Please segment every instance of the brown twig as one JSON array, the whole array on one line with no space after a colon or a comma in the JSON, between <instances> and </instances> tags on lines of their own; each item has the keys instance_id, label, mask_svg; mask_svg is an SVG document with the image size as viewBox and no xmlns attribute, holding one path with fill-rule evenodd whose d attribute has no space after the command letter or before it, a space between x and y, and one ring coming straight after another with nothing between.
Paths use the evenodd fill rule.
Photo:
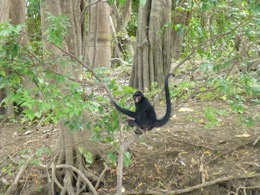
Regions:
<instances>
[{"instance_id":1,"label":"brown twig","mask_svg":"<svg viewBox=\"0 0 260 195\"><path fill-rule=\"evenodd\" d=\"M178 190L162 191L155 191L151 190L147 191L131 191L124 193L127 194L145 194L158 195L167 194L165 195L172 194L182 194L190 192L213 185L219 183L230 181L236 179L248 179L258 177L260 177L260 174L253 174L255 175L250 175L234 176L230 176L214 179L216 180L210 181L205 183L190 187L191 188L182 189Z\"/></svg>"},{"instance_id":2,"label":"brown twig","mask_svg":"<svg viewBox=\"0 0 260 195\"><path fill-rule=\"evenodd\" d=\"M254 140L253 146L255 146L259 140L260 138L260 137L259 135L255 141Z\"/></svg>"}]
</instances>

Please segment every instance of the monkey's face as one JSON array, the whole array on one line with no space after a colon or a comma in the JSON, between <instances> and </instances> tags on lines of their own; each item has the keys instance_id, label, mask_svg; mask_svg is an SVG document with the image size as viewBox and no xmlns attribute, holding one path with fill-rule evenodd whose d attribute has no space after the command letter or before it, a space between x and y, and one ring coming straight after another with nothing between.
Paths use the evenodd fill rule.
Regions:
<instances>
[{"instance_id":1,"label":"monkey's face","mask_svg":"<svg viewBox=\"0 0 260 195\"><path fill-rule=\"evenodd\" d=\"M138 95L136 95L132 98L134 98L134 102L136 103L140 103L142 99L142 96Z\"/></svg>"},{"instance_id":2,"label":"monkey's face","mask_svg":"<svg viewBox=\"0 0 260 195\"><path fill-rule=\"evenodd\" d=\"M140 91L138 91L134 93L133 98L135 103L140 103L142 100L144 96Z\"/></svg>"}]
</instances>

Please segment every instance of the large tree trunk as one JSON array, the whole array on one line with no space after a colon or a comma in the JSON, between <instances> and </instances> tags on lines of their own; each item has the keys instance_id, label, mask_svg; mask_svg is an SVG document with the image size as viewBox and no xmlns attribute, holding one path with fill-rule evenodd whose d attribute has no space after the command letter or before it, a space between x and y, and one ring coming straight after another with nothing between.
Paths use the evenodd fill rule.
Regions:
<instances>
[{"instance_id":1,"label":"large tree trunk","mask_svg":"<svg viewBox=\"0 0 260 195\"><path fill-rule=\"evenodd\" d=\"M110 68L111 66L111 41L110 18L110 8L107 2L105 1L98 1L97 3L93 3L97 0L90 0L90 4L91 4L90 8L89 23L90 21L89 32L89 57L91 65L91 66L95 68L102 67Z\"/></svg>"},{"instance_id":2,"label":"large tree trunk","mask_svg":"<svg viewBox=\"0 0 260 195\"><path fill-rule=\"evenodd\" d=\"M171 21L171 16L172 0L152 0L150 1L146 1L144 5L140 4L139 11L138 31L136 38L136 46L134 59L134 63L130 80L130 85L141 90L149 90L152 82L158 82L159 85L163 85L165 76L169 72L170 68L171 60L171 36L172 28L167 26Z\"/></svg>"},{"instance_id":3,"label":"large tree trunk","mask_svg":"<svg viewBox=\"0 0 260 195\"><path fill-rule=\"evenodd\" d=\"M132 58L134 54L134 50L129 36L127 30L127 25L130 20L131 16L132 2L132 0L126 0L121 10L116 6L116 1L115 3L110 5L112 10L112 16L113 20L112 31L115 41L113 49L113 57L117 59L118 58Z\"/></svg>"},{"instance_id":4,"label":"large tree trunk","mask_svg":"<svg viewBox=\"0 0 260 195\"><path fill-rule=\"evenodd\" d=\"M8 20L9 19L9 15L10 3L12 3L8 0L1 0L0 3L0 21L1 23Z\"/></svg>"},{"instance_id":5,"label":"large tree trunk","mask_svg":"<svg viewBox=\"0 0 260 195\"><path fill-rule=\"evenodd\" d=\"M1 0L0 3L0 23L7 21L9 18L10 1L8 0ZM13 113L7 113L7 110L3 104L1 104L0 107L0 114L4 114L8 116L13 115L15 114ZM0 102L4 101L3 100L6 96L6 89L0 89ZM12 105L8 105L7 108L11 106ZM11 108L9 112L13 110Z\"/></svg>"},{"instance_id":6,"label":"large tree trunk","mask_svg":"<svg viewBox=\"0 0 260 195\"><path fill-rule=\"evenodd\" d=\"M91 152L94 158L103 150L102 146L90 141L91 131L87 129L81 129L73 132L65 125L65 121L59 121L60 135L58 139L56 148L54 149L55 153L53 163L56 167L64 165L72 166L69 168L65 168L55 172L52 176L53 185L50 194L56 193L65 194L80 194L80 192L86 192L90 189L90 185L87 185L80 174L75 172L71 167L77 168L77 169L91 180L97 180L98 177L88 172L85 166L85 161L82 153L80 153L79 148L80 147L84 148L84 150ZM41 4L42 27L43 33L48 27L46 21L46 12L50 12L54 15L58 16L62 14L67 16L71 25L68 30L68 34L65 39L62 49L78 57L85 55L85 35L86 31L84 23L84 20L81 20L82 12L85 5L83 0L77 1L69 0L65 1L61 0L43 0ZM83 69L80 65L75 63L74 65L69 66L65 69L60 66L60 64L56 64L51 68L60 74L67 75L72 78L79 78L79 75L82 74ZM44 41L45 49L52 53L53 57L60 57L63 52L59 49L51 44ZM89 120L89 116L87 114L83 114L80 120L85 123ZM63 93L68 93L65 87L61 89L65 92ZM53 191L54 187L55 185L55 192Z\"/></svg>"}]
</instances>

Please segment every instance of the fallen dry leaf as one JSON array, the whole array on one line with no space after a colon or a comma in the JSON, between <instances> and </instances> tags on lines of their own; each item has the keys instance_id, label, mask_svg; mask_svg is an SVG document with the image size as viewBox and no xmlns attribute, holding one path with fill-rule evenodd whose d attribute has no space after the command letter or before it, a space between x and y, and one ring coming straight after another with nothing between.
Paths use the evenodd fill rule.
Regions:
<instances>
[{"instance_id":1,"label":"fallen dry leaf","mask_svg":"<svg viewBox=\"0 0 260 195\"><path fill-rule=\"evenodd\" d=\"M181 108L177 111L184 112L193 112L194 110L190 108Z\"/></svg>"},{"instance_id":2,"label":"fallen dry leaf","mask_svg":"<svg viewBox=\"0 0 260 195\"><path fill-rule=\"evenodd\" d=\"M240 135L235 135L235 137L242 138L246 138L252 136L249 134L245 133Z\"/></svg>"}]
</instances>

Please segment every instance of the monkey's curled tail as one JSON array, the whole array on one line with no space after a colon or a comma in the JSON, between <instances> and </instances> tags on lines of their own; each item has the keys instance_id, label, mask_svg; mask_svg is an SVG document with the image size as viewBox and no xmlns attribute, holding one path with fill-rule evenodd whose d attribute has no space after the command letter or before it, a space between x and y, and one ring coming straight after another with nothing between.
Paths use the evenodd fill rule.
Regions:
<instances>
[{"instance_id":1,"label":"monkey's curled tail","mask_svg":"<svg viewBox=\"0 0 260 195\"><path fill-rule=\"evenodd\" d=\"M168 80L170 76L173 76L174 78L174 75L170 73L170 74L167 75L165 79L165 88L166 104L166 112L165 116L161 119L157 120L156 126L154 127L160 127L166 124L170 118L171 114L171 103L169 89L168 84Z\"/></svg>"}]
</instances>

